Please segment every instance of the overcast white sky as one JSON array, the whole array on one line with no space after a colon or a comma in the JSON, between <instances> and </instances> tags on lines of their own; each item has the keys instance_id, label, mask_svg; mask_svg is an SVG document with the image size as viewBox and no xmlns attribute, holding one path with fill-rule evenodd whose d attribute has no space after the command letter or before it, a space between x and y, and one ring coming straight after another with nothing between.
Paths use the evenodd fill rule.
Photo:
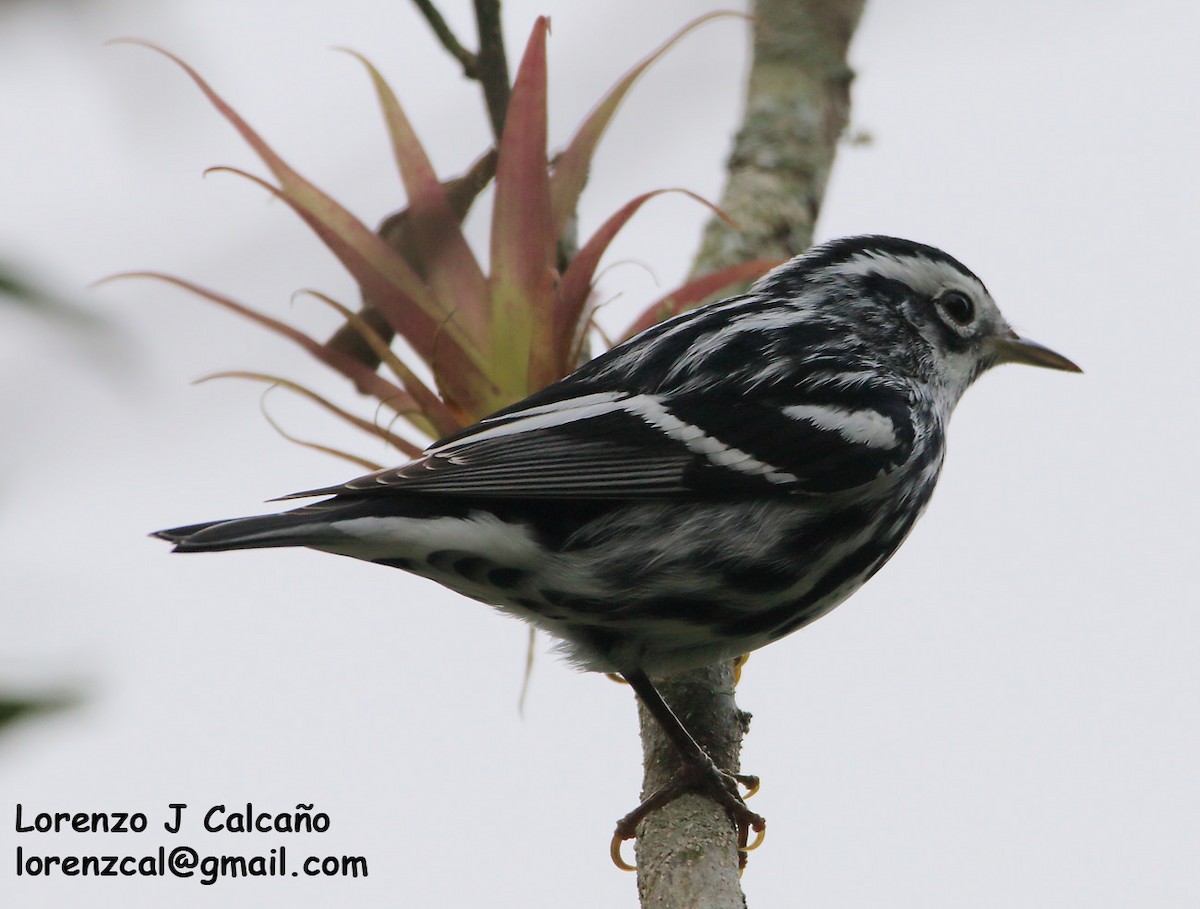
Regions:
<instances>
[{"instance_id":1,"label":"overcast white sky","mask_svg":"<svg viewBox=\"0 0 1200 909\"><path fill-rule=\"evenodd\" d=\"M325 49L346 44L371 57L390 78L444 173L458 172L487 142L478 99L403 0L37 2L0 6L0 250L113 324L103 347L0 308L0 683L11 689L80 691L82 707L16 728L0 739L0 902L14 907L636 905L635 880L612 869L605 854L613 822L636 802L641 762L631 693L540 655L523 720L518 714L525 628L401 573L305 551L176 558L144 534L160 526L254 512L264 498L347 478L355 469L281 441L259 416L257 387L188 382L215 369L250 368L310 379L317 370L283 343L172 289L138 282L85 291L94 278L133 267L171 270L323 332L327 316L291 292L309 286L350 301L351 282L290 213L244 181L199 173L208 165L257 163L180 73L146 50L101 45L120 34L152 38L191 61L303 172L372 223L402 202L370 87L356 62ZM1200 767L1196 444L1200 69L1194 60L1200 8L1185 2L872 2L855 44L854 126L874 135L873 145L843 149L817 233L887 232L942 246L977 271L1014 324L1084 365L1082 377L1011 367L988 375L958 409L947 468L929 513L894 561L853 600L810 628L753 656L738 696L755 717L743 765L765 779L754 807L770 819L770 835L743 878L751 906L1193 906L1200 903ZM742 92L747 28L734 20L706 26L647 75L604 144L582 212L586 230L639 191L680 185L715 198ZM618 73L695 13L730 3L507 1L509 45L520 48L535 13L551 13L552 136L560 143ZM214 853L366 856L368 879L197 880L16 879L14 854L152 853L161 844ZM610 328L684 275L704 214L684 198L661 198L641 213L608 261L641 260L606 273ZM273 812L312 802L333 820L323 836L207 835L193 815L178 838L160 832L171 801L206 808L247 802ZM145 811L156 831L138 836L16 834L15 803L34 811ZM292 429L384 459L384 451L277 395L270 407ZM449 18L462 24L467 3L445 0ZM352 404L336 381L313 381Z\"/></svg>"}]
</instances>

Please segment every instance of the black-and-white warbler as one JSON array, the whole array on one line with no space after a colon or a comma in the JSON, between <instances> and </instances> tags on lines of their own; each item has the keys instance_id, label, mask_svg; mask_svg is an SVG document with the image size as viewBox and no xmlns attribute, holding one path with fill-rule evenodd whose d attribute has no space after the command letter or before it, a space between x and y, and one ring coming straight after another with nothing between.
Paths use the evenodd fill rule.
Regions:
<instances>
[{"instance_id":1,"label":"black-and-white warbler","mask_svg":"<svg viewBox=\"0 0 1200 909\"><path fill-rule=\"evenodd\" d=\"M927 504L943 463L946 422L964 390L989 367L1010 361L1078 372L1071 361L1012 332L978 277L936 248L890 237L863 236L820 245L771 272L744 295L710 304L662 323L592 360L567 378L433 445L417 462L300 495L332 498L280 514L198 524L159 532L182 552L300 545L404 569L529 621L561 641L566 657L586 669L622 673L684 753L688 786L707 778L742 826L761 826L663 703L647 676L716 663L762 647L817 619L851 595L891 557ZM654 797L622 823L630 836Z\"/></svg>"}]
</instances>

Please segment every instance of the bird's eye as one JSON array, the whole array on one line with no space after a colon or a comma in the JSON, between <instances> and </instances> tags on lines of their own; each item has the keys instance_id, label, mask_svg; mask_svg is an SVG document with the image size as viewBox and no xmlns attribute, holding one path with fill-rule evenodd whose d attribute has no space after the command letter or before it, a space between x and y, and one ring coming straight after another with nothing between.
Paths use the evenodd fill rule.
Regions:
<instances>
[{"instance_id":1,"label":"bird's eye","mask_svg":"<svg viewBox=\"0 0 1200 909\"><path fill-rule=\"evenodd\" d=\"M970 298L963 293L956 291L949 291L938 298L937 303L940 310L949 320L959 326L964 327L970 324L975 319L975 307Z\"/></svg>"}]
</instances>

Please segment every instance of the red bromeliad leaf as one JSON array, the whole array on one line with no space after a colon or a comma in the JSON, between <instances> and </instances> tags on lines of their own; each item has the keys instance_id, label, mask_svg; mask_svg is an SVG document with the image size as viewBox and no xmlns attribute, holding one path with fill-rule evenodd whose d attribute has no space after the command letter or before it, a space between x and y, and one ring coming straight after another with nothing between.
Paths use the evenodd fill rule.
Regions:
<instances>
[{"instance_id":1,"label":"red bromeliad leaf","mask_svg":"<svg viewBox=\"0 0 1200 909\"><path fill-rule=\"evenodd\" d=\"M624 341L662 321L697 305L709 297L732 285L742 284L760 277L768 270L783 263L784 259L763 259L738 264L719 269L688 282L650 305L631 325L617 343Z\"/></svg>"},{"instance_id":2,"label":"red bromeliad leaf","mask_svg":"<svg viewBox=\"0 0 1200 909\"><path fill-rule=\"evenodd\" d=\"M408 198L408 216L411 220L412 235L432 291L445 311L453 313L457 324L464 329L480 349L484 349L487 326L487 281L463 235L460 223L446 192L394 93L378 71L365 57L351 50L342 49L362 63L370 75L383 110L395 157Z\"/></svg>"},{"instance_id":3,"label":"red bromeliad leaf","mask_svg":"<svg viewBox=\"0 0 1200 909\"><path fill-rule=\"evenodd\" d=\"M420 411L412 396L355 360L340 352L327 350L324 345L293 327L193 282L160 272L145 271L120 273L104 279L100 283L123 278L148 278L165 282L189 291L235 312L299 345L315 358L353 381L360 392L374 396L382 403L401 414L416 414Z\"/></svg>"},{"instance_id":4,"label":"red bromeliad leaf","mask_svg":"<svg viewBox=\"0 0 1200 909\"><path fill-rule=\"evenodd\" d=\"M551 178L551 197L554 237L560 237L567 222L574 211L587 180L593 154L618 107L632 86L644 72L678 41L701 25L718 18L734 16L748 18L743 14L730 11L717 11L702 16L687 24L652 53L624 74L585 119L566 148L557 158Z\"/></svg>"},{"instance_id":5,"label":"red bromeliad leaf","mask_svg":"<svg viewBox=\"0 0 1200 909\"><path fill-rule=\"evenodd\" d=\"M293 170L193 69L177 57L146 42L127 40L162 53L181 67L225 119L239 132L279 181L278 187L236 168L216 168L248 178L290 206L342 262L361 287L364 309L358 315L317 292L310 292L338 310L365 344L356 356L335 343L323 345L294 328L190 282L157 273L142 273L186 288L285 336L435 437L449 433L560 378L574 365L573 354L586 329L588 301L597 267L613 238L646 201L663 191L644 194L623 206L584 244L556 287L555 262L558 233L573 214L596 147L619 105L641 74L676 42L701 24L732 13L711 13L692 22L626 73L588 116L552 169L547 166L547 19L537 19L517 71L503 135L496 151L490 275L486 278L463 237L460 221L476 187L463 204L441 183L400 104L378 71L363 57L350 51L367 69L378 96L409 201L403 217L410 239L398 249ZM631 333L695 304L724 287L756 275L772 263L755 262L724 269L691 282L654 304L635 324ZM393 331L403 337L431 369L441 397L424 384L388 347ZM382 361L400 379L402 389L373 370Z\"/></svg>"},{"instance_id":6,"label":"red bromeliad leaf","mask_svg":"<svg viewBox=\"0 0 1200 909\"><path fill-rule=\"evenodd\" d=\"M141 45L164 55L181 67L223 116L230 122L280 181L279 190L257 180L289 204L342 262L362 288L364 299L380 311L397 332L431 365L436 357L448 382L444 389L459 407L471 409L479 389L487 385L483 357L453 320L453 311L445 311L414 270L376 234L338 203L292 170L258 135L189 65L174 55L150 43L134 39L118 39L114 42Z\"/></svg>"},{"instance_id":7,"label":"red bromeliad leaf","mask_svg":"<svg viewBox=\"0 0 1200 909\"><path fill-rule=\"evenodd\" d=\"M439 397L430 390L402 360L392 351L387 341L380 337L363 317L324 294L314 290L306 290L298 292L313 297L334 309L360 334L383 364L387 365L400 381L403 388L411 395L427 422L417 424L412 415L408 415L409 420L425 433L435 438L449 435L463 428L463 424Z\"/></svg>"},{"instance_id":8,"label":"red bromeliad leaf","mask_svg":"<svg viewBox=\"0 0 1200 909\"><path fill-rule=\"evenodd\" d=\"M583 316L596 268L612 240L643 204L656 196L670 192L679 192L710 208L718 217L729 220L716 206L691 191L680 189L664 189L650 192L634 198L608 219L578 251L562 277L559 288L559 300L554 316L554 349L566 357L560 365L564 373L570 369L578 335L586 330Z\"/></svg>"},{"instance_id":9,"label":"red bromeliad leaf","mask_svg":"<svg viewBox=\"0 0 1200 909\"><path fill-rule=\"evenodd\" d=\"M446 181L442 185L452 211L460 224L478 195L491 182L495 172L496 152L490 148L461 175ZM422 261L409 208L405 207L386 217L376 231L394 251L411 264L419 274L425 275L425 265ZM347 353L372 368L379 366L379 358L374 356L358 331L343 324L326 342L327 346ZM364 305L359 313L380 336L390 342L396 333L382 314L369 305ZM485 349L487 344L479 344L480 349Z\"/></svg>"},{"instance_id":10,"label":"red bromeliad leaf","mask_svg":"<svg viewBox=\"0 0 1200 909\"><path fill-rule=\"evenodd\" d=\"M435 371L435 375L440 381L440 387L450 402L455 402L461 407L483 395L490 386L483 372L477 372L473 365L462 360L462 348L438 338L437 331L445 327L444 323L435 330L428 356L429 365L433 368L438 357L443 368ZM235 174L254 183L285 203L303 217L302 212L292 197L258 177L236 168L228 166L219 166L206 169L205 174L219 172ZM390 316L388 306L379 306L379 300L359 281L364 300L382 312L390 325L396 330L395 322ZM411 308L400 304L400 315L411 314ZM324 345L330 353L342 354L337 348ZM412 343L410 337L398 328L399 333ZM325 242L333 248L327 237ZM404 261L397 256L397 261Z\"/></svg>"},{"instance_id":11,"label":"red bromeliad leaf","mask_svg":"<svg viewBox=\"0 0 1200 909\"><path fill-rule=\"evenodd\" d=\"M199 378L192 384L200 384L217 379L234 378L250 380L284 388L306 398L345 422L385 442L408 457L415 458L421 456L422 450L406 439L380 426L347 411L322 396L300 384L281 377L258 372L234 370L214 373Z\"/></svg>"},{"instance_id":12,"label":"red bromeliad leaf","mask_svg":"<svg viewBox=\"0 0 1200 909\"><path fill-rule=\"evenodd\" d=\"M555 237L552 230L546 152L547 145L545 17L537 19L515 79L499 149L491 237L491 290L492 376L499 390L490 410L510 403L562 376L554 367L558 360L551 348L553 330Z\"/></svg>"}]
</instances>

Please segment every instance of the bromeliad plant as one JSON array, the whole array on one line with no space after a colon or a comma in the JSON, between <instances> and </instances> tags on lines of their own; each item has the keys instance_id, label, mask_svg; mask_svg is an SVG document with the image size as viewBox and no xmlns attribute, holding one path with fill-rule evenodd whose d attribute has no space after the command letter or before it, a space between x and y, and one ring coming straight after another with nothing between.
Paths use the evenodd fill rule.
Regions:
<instances>
[{"instance_id":1,"label":"bromeliad plant","mask_svg":"<svg viewBox=\"0 0 1200 909\"><path fill-rule=\"evenodd\" d=\"M600 260L616 234L647 201L665 190L643 194L622 205L566 262L576 210L594 152L618 106L639 76L684 35L721 12L696 19L622 76L585 119L564 150L551 160L547 155L547 19L537 19L514 80L499 146L481 157L465 176L442 183L394 94L375 67L358 54L377 91L408 202L376 232L295 171L186 62L149 44L176 62L255 151L279 183L275 185L235 168L219 168L251 179L292 208L340 260L360 287L363 305L358 313L320 293L308 290L343 316L345 326L326 342L220 294L183 279L155 272L127 273L169 281L225 307L298 344L430 438L444 436L565 376L581 362L592 328L594 280ZM775 262L756 261L720 270L687 283L651 305L629 333L689 307L724 288L751 280ZM412 457L421 447L381 426L350 413L297 383L256 372L222 373L290 388ZM470 250L460 225L477 194L495 179L488 274ZM424 371L404 361L390 345L397 335L422 360ZM379 466L360 458L347 456L368 469ZM432 375L432 386L417 373Z\"/></svg>"}]
</instances>

